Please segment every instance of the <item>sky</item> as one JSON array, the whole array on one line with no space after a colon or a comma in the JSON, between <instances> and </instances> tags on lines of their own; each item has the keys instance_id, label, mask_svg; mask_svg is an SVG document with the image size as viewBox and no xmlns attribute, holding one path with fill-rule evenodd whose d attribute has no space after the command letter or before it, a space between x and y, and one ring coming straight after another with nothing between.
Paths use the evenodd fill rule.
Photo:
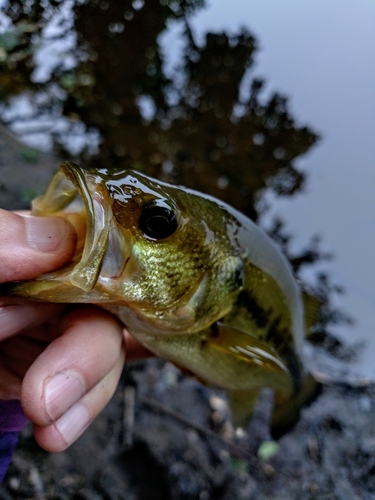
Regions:
<instances>
[{"instance_id":1,"label":"sky","mask_svg":"<svg viewBox=\"0 0 375 500\"><path fill-rule=\"evenodd\" d=\"M258 40L259 49L253 74L267 80L266 92L270 93L276 91L288 97L289 109L299 124L306 124L321 136L320 143L295 163L309 175L304 193L288 199L276 199L267 194L273 206L271 212L281 215L287 223L287 229L295 235L295 246L303 246L315 234L321 234L323 249L334 253L334 260L324 266L335 282L344 286L348 293L337 303L355 319L355 326L338 328L338 335L355 343L365 341L365 346L360 352L359 361L353 369L353 375L375 378L375 262L375 63L375 2L371 0L230 0L210 0L207 8L194 17L192 24L198 36L209 30L217 31L224 30L237 31L242 26L248 27Z\"/></svg>"}]
</instances>

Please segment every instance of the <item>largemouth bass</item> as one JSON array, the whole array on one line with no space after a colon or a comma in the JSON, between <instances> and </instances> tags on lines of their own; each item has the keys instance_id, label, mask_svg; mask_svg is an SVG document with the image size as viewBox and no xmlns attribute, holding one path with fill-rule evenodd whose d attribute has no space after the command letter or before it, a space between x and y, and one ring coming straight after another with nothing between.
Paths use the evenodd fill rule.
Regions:
<instances>
[{"instance_id":1,"label":"largemouth bass","mask_svg":"<svg viewBox=\"0 0 375 500\"><path fill-rule=\"evenodd\" d=\"M85 170L69 162L63 164L52 180L45 194L33 201L32 212L35 216L56 215L67 218L76 229L78 240L75 256L68 265L31 281L14 283L7 287L7 293L42 301L95 303L116 314L124 323L131 334L150 350L190 372L203 382L226 390L229 394L234 424L244 426L250 418L254 403L261 389L269 386L275 393L274 428L277 434L296 413L304 400L306 377L302 361L302 345L304 334L303 306L300 292L287 260L263 231L244 215L219 200L192 190L155 180L135 171Z\"/></svg>"}]
</instances>

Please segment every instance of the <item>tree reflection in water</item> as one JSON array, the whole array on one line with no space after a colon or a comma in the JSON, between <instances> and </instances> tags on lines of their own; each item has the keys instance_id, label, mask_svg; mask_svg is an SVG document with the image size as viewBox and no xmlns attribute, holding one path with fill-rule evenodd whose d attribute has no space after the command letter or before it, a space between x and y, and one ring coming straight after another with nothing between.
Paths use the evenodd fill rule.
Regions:
<instances>
[{"instance_id":1,"label":"tree reflection in water","mask_svg":"<svg viewBox=\"0 0 375 500\"><path fill-rule=\"evenodd\" d=\"M0 97L4 111L15 96L28 96L32 109L29 124L38 117L38 127L44 126L60 156L90 167L133 168L158 178L192 187L220 198L256 220L262 205L258 202L266 186L279 195L290 196L301 190L306 175L294 166L294 160L308 151L319 137L306 126L299 126L292 117L285 97L275 94L267 99L262 95L263 80L248 78L257 48L256 40L248 30L242 28L237 34L207 33L203 43L198 45L188 21L205 3L201 0L118 0L32 1L11 0L6 3L0 46ZM325 275L317 275L315 285L304 283L303 287L318 297L322 305L313 338L327 341L327 325L347 320L346 316L332 307L332 295L340 291ZM271 235L282 244L298 276L304 267L326 258L315 239L297 255L292 255L289 249L290 237L285 234L282 223L275 221ZM183 51L179 66L170 74L165 71L166 56L159 45L159 37L173 21L183 24ZM55 57L42 72L44 55L54 46Z\"/></svg>"}]
</instances>

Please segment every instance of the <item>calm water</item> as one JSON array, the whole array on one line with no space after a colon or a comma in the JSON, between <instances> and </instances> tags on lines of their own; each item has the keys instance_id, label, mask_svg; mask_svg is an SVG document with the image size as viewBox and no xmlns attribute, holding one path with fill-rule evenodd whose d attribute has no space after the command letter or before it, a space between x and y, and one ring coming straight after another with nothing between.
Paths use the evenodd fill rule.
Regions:
<instances>
[{"instance_id":1,"label":"calm water","mask_svg":"<svg viewBox=\"0 0 375 500\"><path fill-rule=\"evenodd\" d=\"M223 0L216 0L211 7L197 16L193 26L201 33L209 29L234 29L245 22L260 40L261 50L257 57L255 72L268 80L268 92L280 91L289 97L292 110L296 117L308 123L321 134L322 140L310 153L296 162L308 173L308 182L303 194L285 200L268 195L272 203L271 213L281 214L288 222L288 228L295 236L295 245L303 245L313 233L322 235L324 247L335 254L334 261L324 266L338 283L345 286L347 293L339 302L356 318L354 327L337 327L337 334L352 342L366 342L354 371L361 375L375 377L375 267L374 260L375 238L375 142L373 136L375 124L375 3L370 1L353 2L344 0L311 0L303 2L296 0L277 1L235 0L229 4Z\"/></svg>"}]
</instances>

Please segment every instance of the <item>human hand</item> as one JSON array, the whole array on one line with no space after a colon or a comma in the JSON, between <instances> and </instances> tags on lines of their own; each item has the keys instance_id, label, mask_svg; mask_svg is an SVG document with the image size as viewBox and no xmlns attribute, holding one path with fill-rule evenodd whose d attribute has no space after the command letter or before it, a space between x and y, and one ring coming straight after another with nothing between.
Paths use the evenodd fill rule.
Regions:
<instances>
[{"instance_id":1,"label":"human hand","mask_svg":"<svg viewBox=\"0 0 375 500\"><path fill-rule=\"evenodd\" d=\"M109 401L117 385L125 360L125 338L127 346L127 359L149 356L148 352L124 330L122 324L114 317L100 308L89 305L69 305L34 302L12 297L0 297L0 399L20 399L25 412L33 423L35 438L42 447L49 451L62 451L77 439ZM72 257L75 247L75 235L73 227L65 220L57 217L23 217L0 209L0 283L10 281L32 279L43 273L58 268Z\"/></svg>"}]
</instances>

